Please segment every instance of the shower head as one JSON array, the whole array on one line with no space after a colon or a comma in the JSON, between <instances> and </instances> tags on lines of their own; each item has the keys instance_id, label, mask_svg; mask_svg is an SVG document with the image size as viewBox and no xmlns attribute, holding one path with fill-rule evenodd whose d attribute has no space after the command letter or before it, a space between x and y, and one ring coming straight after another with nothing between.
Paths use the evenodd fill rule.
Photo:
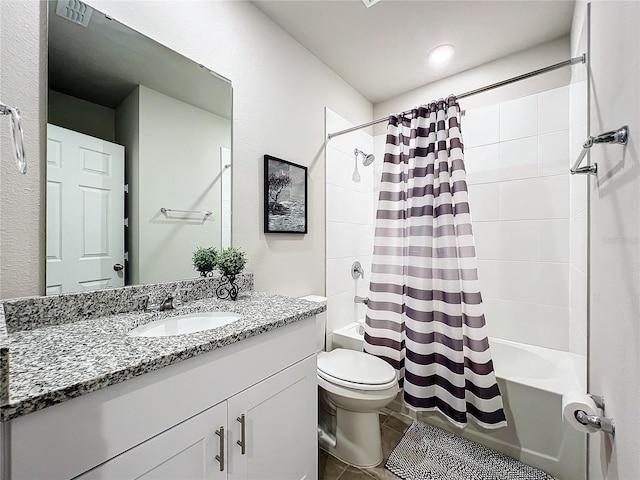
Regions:
<instances>
[{"instance_id":1,"label":"shower head","mask_svg":"<svg viewBox=\"0 0 640 480\"><path fill-rule=\"evenodd\" d=\"M360 153L363 157L363 158L362 162L363 166L367 166L371 165L374 161L376 157L372 154L366 154L362 151L356 148L355 150L354 148L354 154L357 160L357 157Z\"/></svg>"}]
</instances>

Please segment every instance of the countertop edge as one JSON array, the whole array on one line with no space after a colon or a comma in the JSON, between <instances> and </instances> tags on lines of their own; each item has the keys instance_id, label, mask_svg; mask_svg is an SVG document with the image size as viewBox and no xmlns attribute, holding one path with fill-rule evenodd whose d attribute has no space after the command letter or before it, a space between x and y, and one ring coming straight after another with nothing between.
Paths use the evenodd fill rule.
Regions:
<instances>
[{"instance_id":1,"label":"countertop edge","mask_svg":"<svg viewBox=\"0 0 640 480\"><path fill-rule=\"evenodd\" d=\"M0 406L0 421L5 422L87 394L163 368L183 361L241 341L285 326L311 317L326 311L326 304L318 303L315 307L309 302L309 308L299 313L264 323L260 325L237 332L233 332L228 335L209 344L200 344L190 347L179 353L172 353L140 363L62 388L53 390L12 403L10 400ZM3 375L2 382L6 384L6 394L9 398L9 375ZM0 363L4 359L2 342L0 344ZM6 351L7 361L6 367L8 370L8 360L9 350L7 345ZM0 326L0 343L2 340L2 331ZM0 372L5 371L1 369L4 365L0 364Z\"/></svg>"}]
</instances>

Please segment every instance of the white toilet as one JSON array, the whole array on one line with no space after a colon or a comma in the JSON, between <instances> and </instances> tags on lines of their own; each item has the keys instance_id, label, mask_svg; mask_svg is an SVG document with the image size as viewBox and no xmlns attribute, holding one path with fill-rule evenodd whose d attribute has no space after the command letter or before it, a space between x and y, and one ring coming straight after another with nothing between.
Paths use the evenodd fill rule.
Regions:
<instances>
[{"instance_id":1,"label":"white toilet","mask_svg":"<svg viewBox=\"0 0 640 480\"><path fill-rule=\"evenodd\" d=\"M319 352L317 363L318 382L320 393L332 408L336 409L336 447L331 449L330 453L349 464L362 467L370 467L378 465L383 459L378 410L389 404L396 396L399 391L396 372L388 363L372 355L358 351L338 348L328 352Z\"/></svg>"},{"instance_id":2,"label":"white toilet","mask_svg":"<svg viewBox=\"0 0 640 480\"><path fill-rule=\"evenodd\" d=\"M334 350L328 352L324 352L326 329L326 311L317 315L316 343L318 352L317 365L317 376L320 399L319 403L324 403L335 415L335 442L328 442L323 445L331 454L352 465L363 467L376 466L382 462L383 457L378 410L393 401L399 391L396 370L386 362L372 355L362 352L363 344L363 322L355 323L332 333ZM320 303L326 302L326 297L311 295L299 298Z\"/></svg>"}]
</instances>

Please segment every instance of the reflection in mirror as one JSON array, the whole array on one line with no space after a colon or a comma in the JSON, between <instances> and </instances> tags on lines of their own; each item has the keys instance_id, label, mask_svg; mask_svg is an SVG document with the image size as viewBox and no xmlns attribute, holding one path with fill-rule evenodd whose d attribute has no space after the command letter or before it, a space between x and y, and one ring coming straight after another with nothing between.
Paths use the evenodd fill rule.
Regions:
<instances>
[{"instance_id":1,"label":"reflection in mirror","mask_svg":"<svg viewBox=\"0 0 640 480\"><path fill-rule=\"evenodd\" d=\"M48 50L49 84L47 142L47 294L83 291L134 284L161 282L195 277L190 257L197 246L230 247L231 229L231 83L211 71L87 6L81 16L72 14L65 3L50 1L49 6Z\"/></svg>"}]
</instances>

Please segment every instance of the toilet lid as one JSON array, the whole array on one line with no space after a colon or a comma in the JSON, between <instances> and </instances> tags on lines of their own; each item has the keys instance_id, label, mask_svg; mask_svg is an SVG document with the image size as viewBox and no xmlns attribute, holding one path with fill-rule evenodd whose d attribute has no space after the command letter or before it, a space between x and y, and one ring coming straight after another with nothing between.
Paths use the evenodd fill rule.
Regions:
<instances>
[{"instance_id":1,"label":"toilet lid","mask_svg":"<svg viewBox=\"0 0 640 480\"><path fill-rule=\"evenodd\" d=\"M332 377L348 382L356 384L381 385L390 383L396 379L396 370L383 360L367 353L351 350L338 348L327 353L322 354L318 356L317 364L318 370Z\"/></svg>"}]
</instances>

